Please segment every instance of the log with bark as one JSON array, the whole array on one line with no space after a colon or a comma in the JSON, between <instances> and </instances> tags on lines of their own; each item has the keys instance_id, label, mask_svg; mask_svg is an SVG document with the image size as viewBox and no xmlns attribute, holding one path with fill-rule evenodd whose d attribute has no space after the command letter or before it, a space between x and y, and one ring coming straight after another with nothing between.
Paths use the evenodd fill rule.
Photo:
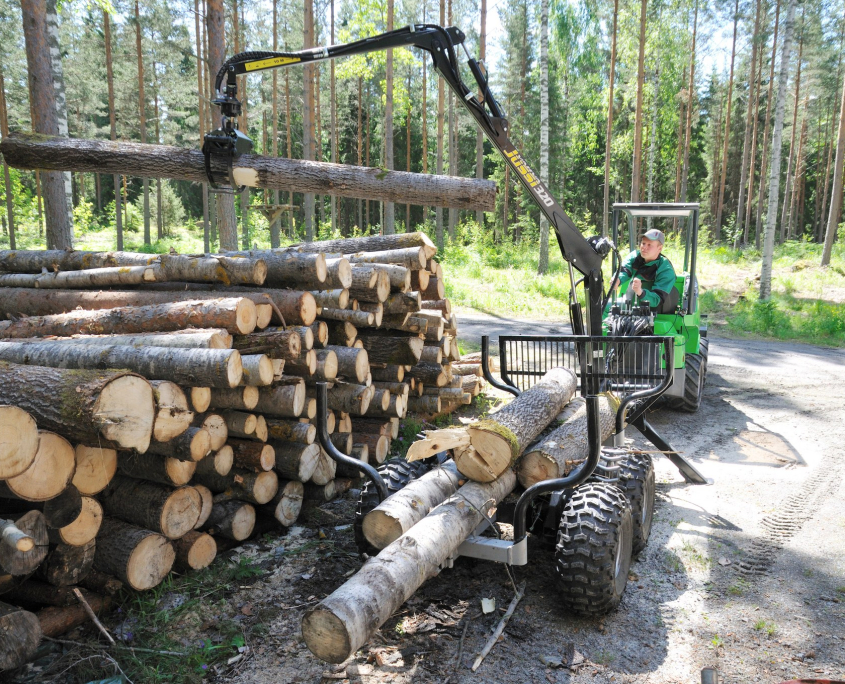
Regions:
<instances>
[{"instance_id":1,"label":"log with bark","mask_svg":"<svg viewBox=\"0 0 845 684\"><path fill-rule=\"evenodd\" d=\"M234 465L239 468L255 471L256 472L272 470L275 464L275 452L272 446L268 444L256 441L237 439L229 439L228 444L233 449L233 455Z\"/></svg>"},{"instance_id":2,"label":"log with bark","mask_svg":"<svg viewBox=\"0 0 845 684\"><path fill-rule=\"evenodd\" d=\"M310 291L314 298L318 307L325 308L344 309L348 308L350 299L348 289L344 288L342 289L320 290Z\"/></svg>"},{"instance_id":3,"label":"log with bark","mask_svg":"<svg viewBox=\"0 0 845 684\"><path fill-rule=\"evenodd\" d=\"M196 470L197 466L195 461L187 461L169 457L160 457L153 455L144 455L128 452L118 452L118 471L127 476L173 486L181 486L189 483Z\"/></svg>"},{"instance_id":4,"label":"log with bark","mask_svg":"<svg viewBox=\"0 0 845 684\"><path fill-rule=\"evenodd\" d=\"M51 637L57 637L80 625L87 623L90 619L89 615L82 605L63 607L47 607L37 612L37 618L44 636ZM96 594L90 594L85 598L95 614L107 611L112 606L112 600L110 596L100 596Z\"/></svg>"},{"instance_id":5,"label":"log with bark","mask_svg":"<svg viewBox=\"0 0 845 684\"><path fill-rule=\"evenodd\" d=\"M218 534L223 537L238 542L245 540L251 535L255 526L256 518L255 508L251 504L235 500L214 502L211 513L204 527L212 534Z\"/></svg>"},{"instance_id":6,"label":"log with bark","mask_svg":"<svg viewBox=\"0 0 845 684\"><path fill-rule=\"evenodd\" d=\"M80 515L82 508L82 496L77 488L70 483L58 496L43 502L32 502L17 498L4 498L0 503L0 517L7 518L18 517L14 514L21 514L31 510L37 510L42 513L48 528L57 529L70 524Z\"/></svg>"},{"instance_id":7,"label":"log with bark","mask_svg":"<svg viewBox=\"0 0 845 684\"><path fill-rule=\"evenodd\" d=\"M165 380L153 380L149 383L153 388L156 404L156 415L153 430L153 440L160 442L165 442L178 436L188 429L194 417L194 413L190 410L185 392L176 383Z\"/></svg>"},{"instance_id":8,"label":"log with bark","mask_svg":"<svg viewBox=\"0 0 845 684\"><path fill-rule=\"evenodd\" d=\"M103 517L102 505L93 497L83 496L81 510L76 519L66 526L55 529L48 529L48 537L51 543L58 544L65 544L71 546L83 546L94 540L99 531Z\"/></svg>"},{"instance_id":9,"label":"log with bark","mask_svg":"<svg viewBox=\"0 0 845 684\"><path fill-rule=\"evenodd\" d=\"M346 322L357 327L372 327L375 323L375 315L371 312L356 310L323 308L320 313L320 317L326 320Z\"/></svg>"},{"instance_id":10,"label":"log with bark","mask_svg":"<svg viewBox=\"0 0 845 684\"><path fill-rule=\"evenodd\" d=\"M331 351L336 355L337 363L337 375L351 381L359 383L363 383L366 379L369 369L369 357L366 350L353 348L342 346L330 346L326 349Z\"/></svg>"},{"instance_id":11,"label":"log with bark","mask_svg":"<svg viewBox=\"0 0 845 684\"><path fill-rule=\"evenodd\" d=\"M390 438L384 435L359 432L353 433L353 443L362 444L367 445L369 457L377 464L381 464L386 458L389 452L390 444Z\"/></svg>"},{"instance_id":12,"label":"log with bark","mask_svg":"<svg viewBox=\"0 0 845 684\"><path fill-rule=\"evenodd\" d=\"M304 484L304 500L320 503L325 503L336 499L335 482L333 479L322 485L311 483Z\"/></svg>"},{"instance_id":13,"label":"log with bark","mask_svg":"<svg viewBox=\"0 0 845 684\"><path fill-rule=\"evenodd\" d=\"M78 605L78 599L73 591L79 587L67 586L54 586L34 579L30 579L17 585L6 597L25 608L34 608L46 606L69 606ZM93 544L90 555L90 562L93 563ZM89 594L86 590L83 595Z\"/></svg>"},{"instance_id":14,"label":"log with bark","mask_svg":"<svg viewBox=\"0 0 845 684\"><path fill-rule=\"evenodd\" d=\"M210 434L204 428L190 427L186 431L167 442L152 442L147 452L156 456L172 458L184 461L199 461L206 457L213 449Z\"/></svg>"},{"instance_id":15,"label":"log with bark","mask_svg":"<svg viewBox=\"0 0 845 684\"><path fill-rule=\"evenodd\" d=\"M92 568L80 582L80 585L92 592L102 595L114 596L121 591L123 587L123 583L116 578L101 572L97 571Z\"/></svg>"},{"instance_id":16,"label":"log with bark","mask_svg":"<svg viewBox=\"0 0 845 684\"><path fill-rule=\"evenodd\" d=\"M97 444L113 448L133 448L143 453L149 445L155 417L154 393L147 380L135 374L113 371L70 370L0 363L0 403L15 405L30 413L41 428L55 432L75 441Z\"/></svg>"},{"instance_id":17,"label":"log with bark","mask_svg":"<svg viewBox=\"0 0 845 684\"><path fill-rule=\"evenodd\" d=\"M238 383L242 386L264 387L271 385L275 376L274 366L269 356L262 354L248 354L241 357L242 363L242 380Z\"/></svg>"},{"instance_id":18,"label":"log with bark","mask_svg":"<svg viewBox=\"0 0 845 684\"><path fill-rule=\"evenodd\" d=\"M232 349L232 336L225 329L190 329L159 333L152 332L144 334L78 335L67 337L51 337L47 340L71 344L102 345L108 346L123 345L135 347L171 347L191 349ZM45 306L41 313L37 307L33 307L33 313L19 312L27 315L40 316L55 313L63 313L76 309L75 305L66 307L53 307ZM9 290L0 289L0 300L4 299ZM21 341L37 341L42 338L29 338ZM48 296L56 293L44 294L40 296L49 301ZM12 315L17 313L13 310L9 310ZM50 308L61 309L54 311Z\"/></svg>"},{"instance_id":19,"label":"log with bark","mask_svg":"<svg viewBox=\"0 0 845 684\"><path fill-rule=\"evenodd\" d=\"M208 567L213 561L217 553L217 546L213 537L208 534L193 530L173 542L175 554L174 568L184 572L191 570L198 570Z\"/></svg>"},{"instance_id":20,"label":"log with bark","mask_svg":"<svg viewBox=\"0 0 845 684\"><path fill-rule=\"evenodd\" d=\"M194 529L200 529L206 522L211 512L213 505L213 493L206 487L198 483L192 483L192 485L200 495L202 503L200 514L197 522Z\"/></svg>"},{"instance_id":21,"label":"log with bark","mask_svg":"<svg viewBox=\"0 0 845 684\"><path fill-rule=\"evenodd\" d=\"M305 423L293 420L287 420L279 418L267 418L266 423L269 438L277 440L296 442L307 445L314 443L316 436L316 427L309 423Z\"/></svg>"},{"instance_id":22,"label":"log with bark","mask_svg":"<svg viewBox=\"0 0 845 684\"><path fill-rule=\"evenodd\" d=\"M514 472L508 469L501 477L489 483L470 482L461 487L457 494L435 508L402 536L365 563L359 572L338 589L305 614L302 621L302 633L309 650L324 661L340 664L363 646L380 626L412 595L425 580L435 575L482 519L481 511L487 512L512 491L516 483Z\"/></svg>"},{"instance_id":23,"label":"log with bark","mask_svg":"<svg viewBox=\"0 0 845 684\"><path fill-rule=\"evenodd\" d=\"M68 313L45 316L35 316L15 321L0 321L0 338L19 338L42 337L49 335L66 336L79 334L142 333L181 330L190 326L213 328L223 328L234 334L249 334L255 329L257 318L255 305L250 299L242 297L231 297L221 299L193 300L146 306L113 308L93 311L75 310Z\"/></svg>"},{"instance_id":24,"label":"log with bark","mask_svg":"<svg viewBox=\"0 0 845 684\"><path fill-rule=\"evenodd\" d=\"M201 414L208 410L211 400L211 389L206 387L192 387L188 388L185 388L188 393L191 407L196 414Z\"/></svg>"},{"instance_id":25,"label":"log with bark","mask_svg":"<svg viewBox=\"0 0 845 684\"><path fill-rule=\"evenodd\" d=\"M402 336L401 333L393 335L377 334L370 331L358 335L363 343L363 347L367 352L370 363L394 365L413 365L417 364L425 344L424 340L417 336Z\"/></svg>"},{"instance_id":26,"label":"log with bark","mask_svg":"<svg viewBox=\"0 0 845 684\"><path fill-rule=\"evenodd\" d=\"M306 242L293 245L287 249L305 252L315 252L353 254L359 252L370 252L421 247L425 250L426 259L430 259L437 251L436 246L426 234L422 232L398 233L390 235L377 235L354 238L345 238L315 242Z\"/></svg>"},{"instance_id":27,"label":"log with bark","mask_svg":"<svg viewBox=\"0 0 845 684\"><path fill-rule=\"evenodd\" d=\"M225 420L223 416L217 413L208 413L194 418L193 427L200 428L206 431L210 438L210 448L213 452L222 449L228 438L228 428Z\"/></svg>"},{"instance_id":28,"label":"log with bark","mask_svg":"<svg viewBox=\"0 0 845 684\"><path fill-rule=\"evenodd\" d=\"M361 301L384 303L390 293L391 286L389 276L379 265L358 265L352 267L352 284L349 288L351 298Z\"/></svg>"},{"instance_id":29,"label":"log with bark","mask_svg":"<svg viewBox=\"0 0 845 684\"><path fill-rule=\"evenodd\" d=\"M424 292L428 287L432 273L426 270L416 270L412 272L411 285L412 289L418 292Z\"/></svg>"},{"instance_id":30,"label":"log with bark","mask_svg":"<svg viewBox=\"0 0 845 684\"><path fill-rule=\"evenodd\" d=\"M441 363L432 363L420 362L413 366L407 375L418 381L423 382L426 386L439 387L444 387L447 383L449 379L449 373Z\"/></svg>"},{"instance_id":31,"label":"log with bark","mask_svg":"<svg viewBox=\"0 0 845 684\"><path fill-rule=\"evenodd\" d=\"M0 520L0 570L15 576L27 575L34 571L46 556L48 549L48 532L43 513L33 509L15 520Z\"/></svg>"},{"instance_id":32,"label":"log with bark","mask_svg":"<svg viewBox=\"0 0 845 684\"><path fill-rule=\"evenodd\" d=\"M304 486L302 482L280 480L277 493L261 510L269 514L284 527L290 527L297 519L301 510L304 493Z\"/></svg>"},{"instance_id":33,"label":"log with bark","mask_svg":"<svg viewBox=\"0 0 845 684\"><path fill-rule=\"evenodd\" d=\"M495 203L496 185L491 181L432 175L256 155L244 154L238 157L232 169L235 182L241 185L286 191L344 196L381 201L493 211ZM5 137L0 145L0 152L11 167L23 169L45 169L185 180L197 183L207 182L204 156L199 149L114 141L72 139L32 134L17 134L13 137ZM404 243L383 240L378 244L413 246L413 235ZM330 251L357 251L363 247L346 250L334 248L343 240L330 241Z\"/></svg>"},{"instance_id":34,"label":"log with bark","mask_svg":"<svg viewBox=\"0 0 845 684\"><path fill-rule=\"evenodd\" d=\"M229 435L236 438L248 438L254 435L257 424L257 415L250 413L230 410L220 413L226 422L227 430Z\"/></svg>"},{"instance_id":35,"label":"log with bark","mask_svg":"<svg viewBox=\"0 0 845 684\"><path fill-rule=\"evenodd\" d=\"M295 378L298 382L294 384L283 385L260 389L258 401L254 407L257 412L272 416L295 418L301 416L305 403L305 385L301 378Z\"/></svg>"},{"instance_id":36,"label":"log with bark","mask_svg":"<svg viewBox=\"0 0 845 684\"><path fill-rule=\"evenodd\" d=\"M371 374L374 381L387 382L401 382L404 380L405 372L404 364L400 365L396 364L374 364L371 357Z\"/></svg>"},{"instance_id":37,"label":"log with bark","mask_svg":"<svg viewBox=\"0 0 845 684\"><path fill-rule=\"evenodd\" d=\"M333 410L346 412L352 415L361 416L365 414L374 395L375 391L372 387L361 385L345 383L337 383L330 393L328 393L328 400L329 408Z\"/></svg>"},{"instance_id":38,"label":"log with bark","mask_svg":"<svg viewBox=\"0 0 845 684\"><path fill-rule=\"evenodd\" d=\"M27 470L0 483L0 496L7 494L29 501L42 502L59 496L72 481L76 465L74 448L68 441L59 435L45 430L39 430L39 441L35 459Z\"/></svg>"},{"instance_id":39,"label":"log with bark","mask_svg":"<svg viewBox=\"0 0 845 684\"><path fill-rule=\"evenodd\" d=\"M318 461L310 480L311 483L322 486L335 478L337 465L335 461L330 457L326 451L321 448Z\"/></svg>"},{"instance_id":40,"label":"log with bark","mask_svg":"<svg viewBox=\"0 0 845 684\"><path fill-rule=\"evenodd\" d=\"M35 576L40 579L55 587L67 587L77 584L86 578L93 567L96 544L95 540L91 540L85 544L76 546L61 543L51 546L44 560L36 571Z\"/></svg>"},{"instance_id":41,"label":"log with bark","mask_svg":"<svg viewBox=\"0 0 845 684\"><path fill-rule=\"evenodd\" d=\"M586 459L589 451L587 425L586 402L582 397L577 397L566 405L562 412L556 417L554 423L558 426L525 451L516 467L520 483L526 488L536 483L565 476L577 465ZM599 397L600 436L602 442L611 436L614 426L618 401L611 394L604 394Z\"/></svg>"},{"instance_id":42,"label":"log with bark","mask_svg":"<svg viewBox=\"0 0 845 684\"><path fill-rule=\"evenodd\" d=\"M326 327L326 342L319 346L327 346L325 344L351 347L354 343L357 337L357 327L346 321L321 321Z\"/></svg>"},{"instance_id":43,"label":"log with bark","mask_svg":"<svg viewBox=\"0 0 845 684\"><path fill-rule=\"evenodd\" d=\"M277 249L269 250L253 250L233 252L228 252L227 255L264 261L267 266L266 286L287 288L294 286L304 289L311 289L316 282L316 288L327 281L327 266L325 257L322 253L306 254Z\"/></svg>"},{"instance_id":44,"label":"log with bark","mask_svg":"<svg viewBox=\"0 0 845 684\"><path fill-rule=\"evenodd\" d=\"M393 249L359 251L344 255L351 263L367 263L400 265L412 270L425 269L427 258L427 248L422 246L409 247Z\"/></svg>"},{"instance_id":45,"label":"log with bark","mask_svg":"<svg viewBox=\"0 0 845 684\"><path fill-rule=\"evenodd\" d=\"M32 273L8 273L0 272L0 287L9 287L29 289L80 289L100 287L131 286L167 278L154 266L134 266L132 267L109 267L75 271Z\"/></svg>"},{"instance_id":46,"label":"log with bark","mask_svg":"<svg viewBox=\"0 0 845 684\"><path fill-rule=\"evenodd\" d=\"M117 477L99 497L106 515L119 519L162 534L169 539L177 539L194 528L199 517L202 502L199 493L191 486L172 488L156 483L141 481L126 477Z\"/></svg>"},{"instance_id":47,"label":"log with bark","mask_svg":"<svg viewBox=\"0 0 845 684\"><path fill-rule=\"evenodd\" d=\"M116 576L132 588L139 591L153 588L162 582L171 569L175 558L175 553L172 545L168 539L162 535L113 518L104 518L97 540L94 567L99 571Z\"/></svg>"},{"instance_id":48,"label":"log with bark","mask_svg":"<svg viewBox=\"0 0 845 684\"><path fill-rule=\"evenodd\" d=\"M247 386L230 389L211 389L209 400L209 408L216 409L231 409L245 411L250 411L256 408L259 398L259 389L255 387Z\"/></svg>"},{"instance_id":49,"label":"log with bark","mask_svg":"<svg viewBox=\"0 0 845 684\"><path fill-rule=\"evenodd\" d=\"M32 658L41 641L42 631L38 618L35 614L5 603L0 603L0 672L17 668L22 666Z\"/></svg>"},{"instance_id":50,"label":"log with bark","mask_svg":"<svg viewBox=\"0 0 845 684\"><path fill-rule=\"evenodd\" d=\"M35 419L26 412L16 406L0 405L0 480L16 476L27 470L34 460L38 449L38 429Z\"/></svg>"},{"instance_id":51,"label":"log with bark","mask_svg":"<svg viewBox=\"0 0 845 684\"><path fill-rule=\"evenodd\" d=\"M449 460L413 481L397 492L391 495L365 516L362 527L366 539L377 549L385 548L425 517L434 507L439 505L456 492L462 479L453 461Z\"/></svg>"},{"instance_id":52,"label":"log with bark","mask_svg":"<svg viewBox=\"0 0 845 684\"><path fill-rule=\"evenodd\" d=\"M298 358L303 348L301 336L295 329L281 329L272 329L233 338L233 348L240 350L249 350L253 353L265 353L276 359L294 360Z\"/></svg>"},{"instance_id":53,"label":"log with bark","mask_svg":"<svg viewBox=\"0 0 845 684\"><path fill-rule=\"evenodd\" d=\"M319 349L306 351L298 361L286 363L286 369L288 373L306 378L313 382L320 381L332 381L338 376L338 357L334 351L327 349Z\"/></svg>"},{"instance_id":54,"label":"log with bark","mask_svg":"<svg viewBox=\"0 0 845 684\"><path fill-rule=\"evenodd\" d=\"M152 380L167 380L188 385L229 388L239 386L243 375L243 367L240 353L236 350L224 349L196 349L143 347L137 348L125 345L101 346L74 344L70 345L55 341L34 342L0 342L0 361L20 364L58 368L97 370L116 368L124 368Z\"/></svg>"},{"instance_id":55,"label":"log with bark","mask_svg":"<svg viewBox=\"0 0 845 684\"><path fill-rule=\"evenodd\" d=\"M229 474L234 464L234 450L230 445L226 444L220 449L207 456L198 462L195 472L195 476L208 473L217 476L225 476Z\"/></svg>"},{"instance_id":56,"label":"log with bark","mask_svg":"<svg viewBox=\"0 0 845 684\"><path fill-rule=\"evenodd\" d=\"M261 505L269 502L276 493L278 486L278 475L272 471L261 471L257 472L243 468L233 467L225 477L212 473L194 474L195 481L209 488L212 492L225 494L226 498L235 499ZM219 497L214 497L216 502Z\"/></svg>"}]
</instances>

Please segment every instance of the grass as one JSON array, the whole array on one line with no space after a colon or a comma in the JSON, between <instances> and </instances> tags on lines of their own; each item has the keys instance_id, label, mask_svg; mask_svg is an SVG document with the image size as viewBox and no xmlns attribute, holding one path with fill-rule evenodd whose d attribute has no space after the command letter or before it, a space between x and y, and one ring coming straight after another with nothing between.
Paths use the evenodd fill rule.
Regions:
<instances>
[{"instance_id":1,"label":"grass","mask_svg":"<svg viewBox=\"0 0 845 684\"><path fill-rule=\"evenodd\" d=\"M760 619L753 625L754 631L765 632L768 637L772 637L777 631L776 623Z\"/></svg>"}]
</instances>

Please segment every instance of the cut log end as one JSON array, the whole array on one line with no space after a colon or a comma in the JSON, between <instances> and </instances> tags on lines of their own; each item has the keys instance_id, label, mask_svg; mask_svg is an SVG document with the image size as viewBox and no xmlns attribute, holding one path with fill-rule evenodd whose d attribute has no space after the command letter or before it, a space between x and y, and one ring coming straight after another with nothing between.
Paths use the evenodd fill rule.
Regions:
<instances>
[{"instance_id":1,"label":"cut log end","mask_svg":"<svg viewBox=\"0 0 845 684\"><path fill-rule=\"evenodd\" d=\"M179 539L194 528L202 509L202 498L199 492L192 487L183 487L172 492L168 497L161 511L160 520L160 526L163 534L170 539Z\"/></svg>"},{"instance_id":2,"label":"cut log end","mask_svg":"<svg viewBox=\"0 0 845 684\"><path fill-rule=\"evenodd\" d=\"M103 389L98 397L94 412L98 419L100 431L104 437L127 449L135 449L142 454L146 451L151 441L155 417L155 407L153 390L148 381L137 375L123 375L109 382Z\"/></svg>"},{"instance_id":3,"label":"cut log end","mask_svg":"<svg viewBox=\"0 0 845 684\"><path fill-rule=\"evenodd\" d=\"M15 406L0 406L0 480L20 475L27 470L34 460L38 449L38 431L35 420L25 411Z\"/></svg>"},{"instance_id":4,"label":"cut log end","mask_svg":"<svg viewBox=\"0 0 845 684\"><path fill-rule=\"evenodd\" d=\"M50 533L52 539L71 546L84 546L95 538L100 528L103 518L103 510L101 504L95 499L85 495L82 499L82 509L78 517L70 524Z\"/></svg>"},{"instance_id":5,"label":"cut log end","mask_svg":"<svg viewBox=\"0 0 845 684\"><path fill-rule=\"evenodd\" d=\"M336 664L342 663L352 655L351 641L344 622L327 608L319 605L305 614L302 624L302 632L307 646L312 653L323 661Z\"/></svg>"},{"instance_id":6,"label":"cut log end","mask_svg":"<svg viewBox=\"0 0 845 684\"><path fill-rule=\"evenodd\" d=\"M237 331L241 334L248 334L253 332L257 325L257 321L258 317L255 303L249 299L245 298L241 298L237 306L236 313L236 323Z\"/></svg>"},{"instance_id":7,"label":"cut log end","mask_svg":"<svg viewBox=\"0 0 845 684\"><path fill-rule=\"evenodd\" d=\"M139 543L132 552L126 570L128 584L134 589L141 591L153 588L162 582L171 569L175 559L175 552L172 545L164 536L156 534L150 534Z\"/></svg>"}]
</instances>

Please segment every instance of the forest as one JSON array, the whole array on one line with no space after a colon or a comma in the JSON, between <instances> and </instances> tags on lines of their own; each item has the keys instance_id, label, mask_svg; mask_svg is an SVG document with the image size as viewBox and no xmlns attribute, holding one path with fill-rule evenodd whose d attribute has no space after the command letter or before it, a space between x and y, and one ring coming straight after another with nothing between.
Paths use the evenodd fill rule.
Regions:
<instances>
[{"instance_id":1,"label":"forest","mask_svg":"<svg viewBox=\"0 0 845 684\"><path fill-rule=\"evenodd\" d=\"M697 201L702 205L702 241L727 250L763 253L760 298L768 298L773 247L791 241L820 245L812 254L829 264L842 215L845 6L841 0L731 0L703 4L698 0L543 0L537 6L524 0L507 0L488 7L487 0L403 0L301 0L235 0L47 1L47 22L60 132L76 138L134 141L199 148L205 134L220 124L213 104L214 56L208 29L211 16L223 17L226 57L248 50L291 50L350 41L411 23L454 25L465 31L467 52L487 63L491 88L508 116L511 140L536 169L585 235L606 232L610 203L632 201ZM121 247L125 242L146 251L213 251L222 247L220 229L229 220L243 247L339 235L426 229L440 245L479 236L499 246L515 245L536 255L538 273L548 269L548 230L536 205L419 51L396 49L301 68L275 69L240 78L241 128L254 142L257 153L392 169L494 179L499 189L495 212L483 213L254 189L239 193L231 219L206 185L85 173L64 173L74 246ZM24 17L36 3L0 1L0 115L3 136L33 130ZM6 168L1 244L22 247L51 246L39 174Z\"/></svg>"}]
</instances>

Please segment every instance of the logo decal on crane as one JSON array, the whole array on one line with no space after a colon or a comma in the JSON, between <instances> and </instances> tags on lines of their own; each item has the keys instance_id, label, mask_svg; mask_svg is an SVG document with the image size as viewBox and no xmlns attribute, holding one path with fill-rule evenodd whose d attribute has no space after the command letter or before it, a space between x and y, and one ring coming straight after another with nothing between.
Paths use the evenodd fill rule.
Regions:
<instances>
[{"instance_id":1,"label":"logo decal on crane","mask_svg":"<svg viewBox=\"0 0 845 684\"><path fill-rule=\"evenodd\" d=\"M505 152L506 157L514 164L516 169L520 174L540 201L547 207L552 206L554 202L535 174L523 159L518 151L514 149L512 152Z\"/></svg>"}]
</instances>

